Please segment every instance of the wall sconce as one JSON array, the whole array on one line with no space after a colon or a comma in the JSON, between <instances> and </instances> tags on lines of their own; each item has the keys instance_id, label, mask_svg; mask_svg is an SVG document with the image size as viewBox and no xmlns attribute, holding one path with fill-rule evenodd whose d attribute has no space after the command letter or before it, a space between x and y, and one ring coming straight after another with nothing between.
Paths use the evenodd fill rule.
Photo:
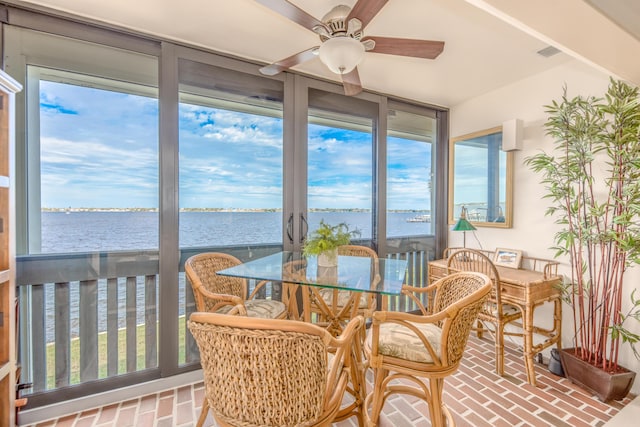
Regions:
<instances>
[{"instance_id":1,"label":"wall sconce","mask_svg":"<svg viewBox=\"0 0 640 427\"><path fill-rule=\"evenodd\" d=\"M506 152L510 151L519 150L522 148L523 131L523 127L522 120L518 119L514 119L503 122L502 131L502 150Z\"/></svg>"}]
</instances>

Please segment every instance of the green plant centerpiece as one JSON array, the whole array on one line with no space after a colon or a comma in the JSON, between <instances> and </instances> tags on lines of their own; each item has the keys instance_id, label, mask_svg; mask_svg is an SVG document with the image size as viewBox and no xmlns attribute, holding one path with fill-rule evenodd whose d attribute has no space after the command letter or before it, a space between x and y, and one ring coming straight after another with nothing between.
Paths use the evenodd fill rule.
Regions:
<instances>
[{"instance_id":1,"label":"green plant centerpiece","mask_svg":"<svg viewBox=\"0 0 640 427\"><path fill-rule=\"evenodd\" d=\"M318 256L318 265L325 267L337 266L337 250L339 246L350 244L352 238L360 235L359 230L350 230L348 225L343 222L336 225L332 225L328 224L322 219L318 228L312 232L305 242L302 253L306 256Z\"/></svg>"},{"instance_id":2,"label":"green plant centerpiece","mask_svg":"<svg viewBox=\"0 0 640 427\"><path fill-rule=\"evenodd\" d=\"M623 280L629 267L640 263L640 107L638 89L611 78L608 90L604 98L578 96L570 99L565 86L562 99L545 107L549 117L545 125L547 133L555 140L552 154L542 153L526 158L525 162L533 171L542 174L546 192L545 197L553 203L545 213L554 217L561 228L554 236L555 257L568 257L572 268L565 289L565 299L572 311L574 348L570 351L574 357L609 375L631 372L631 379L623 380L625 388L616 395L601 394L593 384L585 384L588 378L574 380L567 369L563 355L566 351L560 352L563 368L571 380L592 390L604 401L623 398L631 388L635 374L618 365L621 343L629 343L635 356L639 357L636 347L640 337L629 329L629 321L640 321L640 297L636 297L635 291L625 292ZM623 301L630 301L629 308L623 311Z\"/></svg>"}]
</instances>

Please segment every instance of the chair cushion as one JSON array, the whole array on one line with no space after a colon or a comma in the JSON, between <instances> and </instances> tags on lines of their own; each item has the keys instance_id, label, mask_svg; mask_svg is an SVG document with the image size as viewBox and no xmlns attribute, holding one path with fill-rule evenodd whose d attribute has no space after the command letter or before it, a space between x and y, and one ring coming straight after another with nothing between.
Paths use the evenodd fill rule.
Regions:
<instances>
[{"instance_id":1,"label":"chair cushion","mask_svg":"<svg viewBox=\"0 0 640 427\"><path fill-rule=\"evenodd\" d=\"M319 292L322 298L327 305L331 307L333 300L333 289L326 288L322 288ZM348 301L351 296L351 291L339 290L338 293L338 306L343 308ZM365 309L368 308L369 298L368 300L367 294L360 295L359 308Z\"/></svg>"},{"instance_id":2,"label":"chair cushion","mask_svg":"<svg viewBox=\"0 0 640 427\"><path fill-rule=\"evenodd\" d=\"M395 323L384 323L380 325L378 350L380 354L394 357L406 360L425 363L434 363L433 358L417 335L412 331L406 327ZM420 324L410 322L422 332L438 356L441 350L441 341L442 329L433 324ZM371 331L368 335L368 346L371 347Z\"/></svg>"},{"instance_id":3,"label":"chair cushion","mask_svg":"<svg viewBox=\"0 0 640 427\"><path fill-rule=\"evenodd\" d=\"M286 306L281 301L261 299L257 299L253 300L243 301L247 312L247 317L262 318L273 319L281 317L286 310ZM225 305L216 311L217 313L226 314L235 306L231 305Z\"/></svg>"}]
</instances>

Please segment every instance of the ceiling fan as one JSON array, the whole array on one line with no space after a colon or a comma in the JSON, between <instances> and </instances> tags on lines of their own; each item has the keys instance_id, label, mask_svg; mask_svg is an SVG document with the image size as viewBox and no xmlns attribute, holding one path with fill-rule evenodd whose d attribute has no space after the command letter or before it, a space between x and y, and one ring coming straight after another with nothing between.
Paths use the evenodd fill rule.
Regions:
<instances>
[{"instance_id":1,"label":"ceiling fan","mask_svg":"<svg viewBox=\"0 0 640 427\"><path fill-rule=\"evenodd\" d=\"M261 4L319 35L322 44L313 47L261 68L260 73L267 75L273 75L319 56L321 61L333 72L341 75L345 94L352 96L361 92L362 88L357 66L367 51L378 53L430 59L434 59L444 50L444 42L436 41L370 36L363 36L363 30L389 0L357 0L353 8L343 5L336 6L320 20L312 16L288 1L284 0L255 0Z\"/></svg>"}]
</instances>

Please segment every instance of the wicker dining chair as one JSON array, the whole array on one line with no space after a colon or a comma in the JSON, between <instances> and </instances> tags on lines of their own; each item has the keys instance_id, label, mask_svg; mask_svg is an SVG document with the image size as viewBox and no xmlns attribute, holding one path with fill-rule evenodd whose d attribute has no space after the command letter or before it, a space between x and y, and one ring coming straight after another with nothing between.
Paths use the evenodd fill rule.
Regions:
<instances>
[{"instance_id":1,"label":"wicker dining chair","mask_svg":"<svg viewBox=\"0 0 640 427\"><path fill-rule=\"evenodd\" d=\"M191 315L188 326L199 347L205 387L205 399L197 426L202 426L210 409L217 423L222 426L330 426L340 408L345 390L349 381L353 342L365 320L360 316L353 319L338 338L334 337L327 331L313 324L291 320L261 319L196 312Z\"/></svg>"},{"instance_id":2,"label":"wicker dining chair","mask_svg":"<svg viewBox=\"0 0 640 427\"><path fill-rule=\"evenodd\" d=\"M477 314L488 297L492 286L491 280L485 275L473 272L463 272L447 275L424 289L403 285L403 294L413 300L420 309L421 314L387 311L377 311L372 314L372 326L364 346L374 373L373 390L366 396L364 416L369 426L377 425L380 413L387 398L394 393L408 394L425 400L428 404L432 426L441 427L446 419L449 427L456 424L442 400L444 379L456 371L462 358L470 331ZM420 294L429 295L434 292L433 313L429 313L422 303ZM422 378L429 380L427 386Z\"/></svg>"},{"instance_id":3,"label":"wicker dining chair","mask_svg":"<svg viewBox=\"0 0 640 427\"><path fill-rule=\"evenodd\" d=\"M352 316L364 317L357 314L353 314L351 309L343 311L344 307L336 307L330 302L325 302L321 295L321 291L329 291L330 298L334 295L331 289L300 285L292 282L296 282L302 277L307 277L307 260L293 260L283 265L283 278L290 278L291 282L283 281L282 288L283 300L289 308L289 319L310 322L317 326L321 327L333 336L338 336L343 333ZM357 417L359 426L363 426L362 412L361 408L366 396L366 386L365 370L366 362L363 357L362 345L366 336L366 330L363 326L360 330L358 339L353 342L353 363L351 369L351 377L345 393L349 394L334 421L339 422L353 416ZM346 300L351 299L347 290ZM342 312L349 315L338 316ZM325 307L318 305L319 300ZM368 310L368 306L362 310ZM363 298L370 298L365 295Z\"/></svg>"},{"instance_id":4,"label":"wicker dining chair","mask_svg":"<svg viewBox=\"0 0 640 427\"><path fill-rule=\"evenodd\" d=\"M218 275L217 271L241 264L240 260L231 255L217 252L208 252L192 256L185 261L185 272L188 280L191 284L196 304L196 310L203 312L215 312L225 314L238 314L250 317L269 318L287 318L287 310L285 306L281 301L255 298L259 291L265 286L267 282L260 282L247 298L248 287L246 279Z\"/></svg>"},{"instance_id":5,"label":"wicker dining chair","mask_svg":"<svg viewBox=\"0 0 640 427\"><path fill-rule=\"evenodd\" d=\"M339 320L348 320L357 315L361 315L366 318L370 318L372 313L376 308L376 295L373 293L364 293L360 295L358 307L345 307L353 295L351 291L324 288L318 291L325 304L330 307L332 312L338 314ZM338 255L346 256L369 257L374 261L373 280L378 276L378 255L374 250L368 247L359 245L342 245L338 247ZM324 315L323 311L318 307L319 301L312 301L311 308L311 312L316 314L322 319Z\"/></svg>"},{"instance_id":6,"label":"wicker dining chair","mask_svg":"<svg viewBox=\"0 0 640 427\"><path fill-rule=\"evenodd\" d=\"M488 276L493 282L493 289L487 302L478 314L478 321L475 329L478 337L482 338L485 327L495 340L495 371L499 376L504 376L504 335L523 337L522 333L517 330L511 331L505 331L505 326L523 318L523 313L518 306L503 302L502 297L499 272L494 264L484 253L471 249L460 249L450 253L447 259L447 267L448 273L463 271L473 271L482 273Z\"/></svg>"}]
</instances>

